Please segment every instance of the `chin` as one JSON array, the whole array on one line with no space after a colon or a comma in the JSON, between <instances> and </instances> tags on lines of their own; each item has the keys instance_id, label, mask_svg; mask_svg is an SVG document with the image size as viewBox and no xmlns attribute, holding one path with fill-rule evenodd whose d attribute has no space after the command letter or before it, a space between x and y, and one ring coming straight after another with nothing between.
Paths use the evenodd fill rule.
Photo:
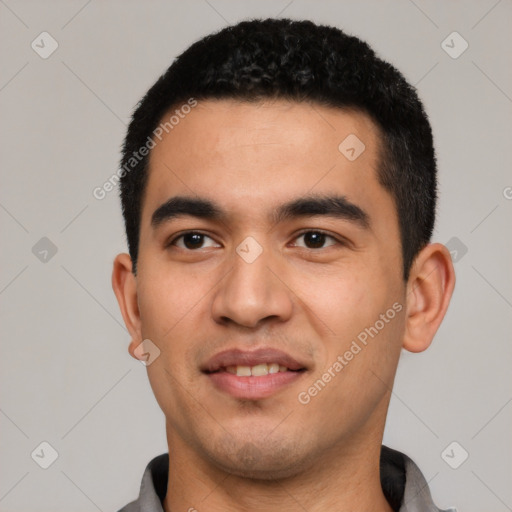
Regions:
<instances>
[{"instance_id":1,"label":"chin","mask_svg":"<svg viewBox=\"0 0 512 512\"><path fill-rule=\"evenodd\" d=\"M281 480L295 476L307 469L308 458L304 452L304 445L297 443L291 443L287 438L279 445L275 441L271 443L263 439L258 441L247 442L234 446L232 439L228 446L217 446L214 452L208 450L208 457L213 464L223 471L236 476L249 479L266 481L273 480Z\"/></svg>"}]
</instances>

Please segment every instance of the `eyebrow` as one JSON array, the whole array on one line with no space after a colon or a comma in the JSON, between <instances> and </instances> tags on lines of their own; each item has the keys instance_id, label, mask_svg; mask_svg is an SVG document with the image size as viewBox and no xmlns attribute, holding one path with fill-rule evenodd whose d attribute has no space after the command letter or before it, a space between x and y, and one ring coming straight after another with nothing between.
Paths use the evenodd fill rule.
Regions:
<instances>
[{"instance_id":1,"label":"eyebrow","mask_svg":"<svg viewBox=\"0 0 512 512\"><path fill-rule=\"evenodd\" d=\"M320 216L331 217L351 221L365 229L370 229L370 222L369 215L361 208L348 200L345 196L335 195L312 195L293 200L281 205L271 212L270 219L273 223L277 224L287 220L312 216ZM225 221L228 217L227 212L223 210L221 206L206 198L201 198L182 196L175 196L160 205L153 213L151 219L151 225L155 229L165 222L179 217L188 216L215 221Z\"/></svg>"}]
</instances>

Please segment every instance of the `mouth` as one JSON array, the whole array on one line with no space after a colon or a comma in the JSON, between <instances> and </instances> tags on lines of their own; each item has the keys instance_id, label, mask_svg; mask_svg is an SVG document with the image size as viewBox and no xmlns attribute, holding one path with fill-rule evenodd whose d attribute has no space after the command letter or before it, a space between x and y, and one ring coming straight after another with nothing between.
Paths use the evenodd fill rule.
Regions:
<instances>
[{"instance_id":1,"label":"mouth","mask_svg":"<svg viewBox=\"0 0 512 512\"><path fill-rule=\"evenodd\" d=\"M298 372L306 370L302 368L297 370L290 369L278 363L262 363L253 366L239 365L234 365L219 369L218 371L225 371L231 374L234 374L240 377L249 377L256 376L258 377L275 374L281 372L295 371Z\"/></svg>"},{"instance_id":2,"label":"mouth","mask_svg":"<svg viewBox=\"0 0 512 512\"><path fill-rule=\"evenodd\" d=\"M260 349L253 351L230 350L222 352L213 357L201 370L210 380L216 389L235 398L251 400L256 400L269 397L301 378L307 370L306 366L282 351L271 349Z\"/></svg>"}]
</instances>

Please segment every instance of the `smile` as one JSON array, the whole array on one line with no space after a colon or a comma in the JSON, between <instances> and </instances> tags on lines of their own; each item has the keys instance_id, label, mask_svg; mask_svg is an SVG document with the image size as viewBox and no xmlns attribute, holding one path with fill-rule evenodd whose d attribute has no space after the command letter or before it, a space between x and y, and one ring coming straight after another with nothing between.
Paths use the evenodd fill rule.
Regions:
<instances>
[{"instance_id":1,"label":"smile","mask_svg":"<svg viewBox=\"0 0 512 512\"><path fill-rule=\"evenodd\" d=\"M268 347L261 347L250 351L238 349L225 350L212 357L201 369L216 389L235 398L250 400L257 400L270 397L295 382L303 376L307 369L305 363L299 361L290 355L280 350Z\"/></svg>"},{"instance_id":2,"label":"smile","mask_svg":"<svg viewBox=\"0 0 512 512\"><path fill-rule=\"evenodd\" d=\"M275 373L270 373L259 375L252 373L253 368L249 367L236 367L236 373L232 373L226 369L211 373L206 374L213 385L217 390L238 399L253 400L258 400L270 397L294 383L304 375L304 371L300 370L289 370L285 368Z\"/></svg>"},{"instance_id":3,"label":"smile","mask_svg":"<svg viewBox=\"0 0 512 512\"><path fill-rule=\"evenodd\" d=\"M225 369L228 373L235 374L240 377L259 376L264 376L270 374L275 374L281 372L285 372L289 370L286 366L279 365L279 363L264 363L262 364L258 364L254 366L245 366L241 365L235 366L229 366Z\"/></svg>"}]
</instances>

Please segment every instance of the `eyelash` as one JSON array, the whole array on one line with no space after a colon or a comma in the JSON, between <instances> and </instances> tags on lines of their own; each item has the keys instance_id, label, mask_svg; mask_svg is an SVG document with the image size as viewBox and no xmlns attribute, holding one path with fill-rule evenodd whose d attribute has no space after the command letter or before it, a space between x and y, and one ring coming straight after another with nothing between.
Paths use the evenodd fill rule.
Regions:
<instances>
[{"instance_id":1,"label":"eyelash","mask_svg":"<svg viewBox=\"0 0 512 512\"><path fill-rule=\"evenodd\" d=\"M322 230L318 229L309 229L301 232L296 235L294 239L295 240L304 235L310 233L314 233L324 235L328 238L332 239L337 243L332 245L346 245L346 243L338 239L332 235ZM175 237L166 244L166 249L174 245L176 241L182 238L187 235L195 234L200 235L204 237L211 238L210 236L198 231L187 231ZM317 248L313 248L301 247L310 251L318 251L332 246L328 246L326 247ZM186 251L191 252L196 252L202 248L196 249L179 248Z\"/></svg>"}]
</instances>

